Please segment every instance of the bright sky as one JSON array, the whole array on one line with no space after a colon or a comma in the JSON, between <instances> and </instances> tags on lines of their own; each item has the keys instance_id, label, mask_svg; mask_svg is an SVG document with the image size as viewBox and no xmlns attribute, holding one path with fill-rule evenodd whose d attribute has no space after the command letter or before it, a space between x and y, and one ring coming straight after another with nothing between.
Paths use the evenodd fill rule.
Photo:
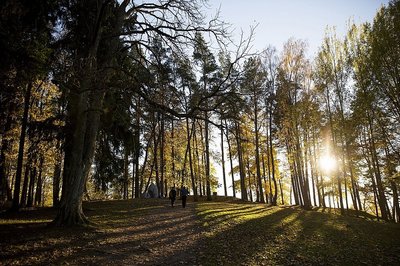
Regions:
<instances>
[{"instance_id":1,"label":"bright sky","mask_svg":"<svg viewBox=\"0 0 400 266\"><path fill-rule=\"evenodd\" d=\"M253 45L254 50L261 50L269 45L273 45L280 51L287 40L291 37L298 39L308 40L309 45L309 55L314 55L318 50L324 36L326 26L335 26L337 29L338 36L344 36L347 30L346 24L351 17L357 25L366 21L372 22L377 10L384 4L388 4L389 0L246 0L208 0L212 10L217 10L221 5L221 18L225 21L231 23L237 34L239 35L242 28L247 33L250 26L258 24L255 39Z\"/></svg>"},{"instance_id":2,"label":"bright sky","mask_svg":"<svg viewBox=\"0 0 400 266\"><path fill-rule=\"evenodd\" d=\"M220 12L221 19L231 24L237 39L240 34L241 29L248 34L250 25L258 25L256 31L256 35L253 42L253 52L260 51L270 45L275 46L279 52L282 50L283 45L289 38L293 37L299 39L307 40L309 47L309 56L313 56L317 53L318 48L321 44L325 34L326 26L330 27L335 26L338 36L342 37L346 34L348 21L352 19L357 25L367 21L372 22L377 10L383 5L385 5L390 1L386 0L246 0L209 0L210 9L209 12L213 12L220 7ZM228 161L226 157L226 170L228 190L228 195L232 195L229 159ZM220 166L214 162L219 179L219 183L222 184L222 170ZM218 195L223 195L223 189L222 187L218 189ZM219 141L215 141L216 152L218 153ZM219 140L219 132L214 137Z\"/></svg>"}]
</instances>

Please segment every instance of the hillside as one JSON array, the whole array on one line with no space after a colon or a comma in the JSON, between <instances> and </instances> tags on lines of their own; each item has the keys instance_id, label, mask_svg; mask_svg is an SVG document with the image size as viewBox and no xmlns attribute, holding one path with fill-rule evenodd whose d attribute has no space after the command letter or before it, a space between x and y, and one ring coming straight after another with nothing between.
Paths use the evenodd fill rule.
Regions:
<instances>
[{"instance_id":1,"label":"hillside","mask_svg":"<svg viewBox=\"0 0 400 266\"><path fill-rule=\"evenodd\" d=\"M0 237L1 241L0 264L13 265L56 264L85 264L176 265L184 264L195 265L272 265L309 264L340 265L346 264L387 265L396 265L400 259L400 225L372 221L362 218L338 215L324 211L304 211L298 208L284 207L269 207L259 204L242 203L238 201L189 202L188 207L184 209L179 205L172 208L166 199L90 202L84 204L85 212L94 224L88 228L57 228L47 227L47 223L55 216L55 210L48 208L20 212L12 216L3 213L0 217Z\"/></svg>"}]
</instances>

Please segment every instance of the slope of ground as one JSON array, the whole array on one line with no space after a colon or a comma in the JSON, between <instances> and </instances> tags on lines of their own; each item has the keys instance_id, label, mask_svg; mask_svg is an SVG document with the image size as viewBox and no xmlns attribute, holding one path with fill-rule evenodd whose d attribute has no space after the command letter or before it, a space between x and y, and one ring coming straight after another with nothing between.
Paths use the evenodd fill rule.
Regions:
<instances>
[{"instance_id":1,"label":"slope of ground","mask_svg":"<svg viewBox=\"0 0 400 266\"><path fill-rule=\"evenodd\" d=\"M0 214L0 265L36 265L40 264L75 265L79 264L114 265L233 265L316 264L339 265L347 264L386 265L396 265L400 260L400 225L369 221L359 218L349 217L318 211L306 211L296 208L267 207L260 204L245 204L237 201L189 202L187 208L183 209L180 205L172 208L166 199L142 199L138 200L93 202L83 204L85 212L94 225L87 228L50 228L45 226L55 216L55 211L48 208L21 212L13 215Z\"/></svg>"},{"instance_id":2,"label":"slope of ground","mask_svg":"<svg viewBox=\"0 0 400 266\"><path fill-rule=\"evenodd\" d=\"M305 211L299 208L285 207L268 207L258 204L250 204L210 202L198 204L198 215L202 217L203 226L207 229L204 254L201 261L207 265L229 265L233 264L252 265L399 265L400 259L400 225L371 221L364 218L359 218L328 213L329 210L319 211Z\"/></svg>"},{"instance_id":3,"label":"slope of ground","mask_svg":"<svg viewBox=\"0 0 400 266\"><path fill-rule=\"evenodd\" d=\"M46 226L55 215L55 211L48 209L22 212L12 216L5 216L0 222L0 236L1 240L0 255L0 264L25 265L41 264L72 265L90 264L103 265L143 265L184 264L195 261L196 257L194 253L197 249L193 246L197 243L201 233L192 202L184 209L180 206L170 207L167 199L140 199L140 200L91 202L84 204L84 211L94 225L87 228L50 228Z\"/></svg>"}]
</instances>

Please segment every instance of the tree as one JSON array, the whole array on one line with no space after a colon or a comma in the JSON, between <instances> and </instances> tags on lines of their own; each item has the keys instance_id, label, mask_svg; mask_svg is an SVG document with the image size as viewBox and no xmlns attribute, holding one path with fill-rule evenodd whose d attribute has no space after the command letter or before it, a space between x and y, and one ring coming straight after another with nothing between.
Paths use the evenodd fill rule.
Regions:
<instances>
[{"instance_id":1,"label":"tree","mask_svg":"<svg viewBox=\"0 0 400 266\"><path fill-rule=\"evenodd\" d=\"M305 98L304 78L306 77L306 71L309 66L309 64L305 57L305 42L298 40L290 39L284 47L278 72L277 104L276 119L278 126L281 140L285 144L291 173L293 192L296 204L303 206L305 208L310 208L311 204L308 179L305 170L305 166L308 162L304 161L304 145L302 135L301 119L305 116L307 111L302 108L302 102Z\"/></svg>"},{"instance_id":2,"label":"tree","mask_svg":"<svg viewBox=\"0 0 400 266\"><path fill-rule=\"evenodd\" d=\"M249 104L252 109L252 119L254 123L255 151L255 161L257 184L259 189L258 193L260 202L265 202L264 197L263 186L261 177L260 158L260 132L259 120L261 116L261 109L262 111L261 100L262 90L265 85L265 72L264 74L260 58L252 57L245 62L244 69L243 79L241 85L244 92L248 94L249 98Z\"/></svg>"}]
</instances>

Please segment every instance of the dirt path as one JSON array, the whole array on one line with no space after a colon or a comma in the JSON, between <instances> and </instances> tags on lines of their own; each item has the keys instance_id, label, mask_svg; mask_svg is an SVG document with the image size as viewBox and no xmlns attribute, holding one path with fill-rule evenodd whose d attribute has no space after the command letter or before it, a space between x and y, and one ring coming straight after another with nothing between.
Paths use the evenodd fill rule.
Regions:
<instances>
[{"instance_id":1,"label":"dirt path","mask_svg":"<svg viewBox=\"0 0 400 266\"><path fill-rule=\"evenodd\" d=\"M197 258L201 253L200 244L203 236L201 227L195 213L195 202L188 202L187 208L182 208L181 201L177 201L177 206L171 207L167 199L142 199L127 201L88 203L85 212L90 220L98 224L91 228L47 228L47 222L42 222L43 218L50 219L54 216L54 210L24 212L11 217L1 217L7 220L0 224L0 265L141 265L198 265Z\"/></svg>"},{"instance_id":2,"label":"dirt path","mask_svg":"<svg viewBox=\"0 0 400 266\"><path fill-rule=\"evenodd\" d=\"M112 264L141 265L182 265L186 264L195 265L200 243L202 236L200 226L195 214L195 203L188 203L187 208L182 208L179 201L177 206L173 207L169 206L167 201L163 201L163 206L156 208L152 211L139 217L131 226L124 227L119 227L106 232L104 236L105 241L100 242L96 249L99 253L104 252L104 262ZM113 246L113 242L119 243Z\"/></svg>"}]
</instances>

